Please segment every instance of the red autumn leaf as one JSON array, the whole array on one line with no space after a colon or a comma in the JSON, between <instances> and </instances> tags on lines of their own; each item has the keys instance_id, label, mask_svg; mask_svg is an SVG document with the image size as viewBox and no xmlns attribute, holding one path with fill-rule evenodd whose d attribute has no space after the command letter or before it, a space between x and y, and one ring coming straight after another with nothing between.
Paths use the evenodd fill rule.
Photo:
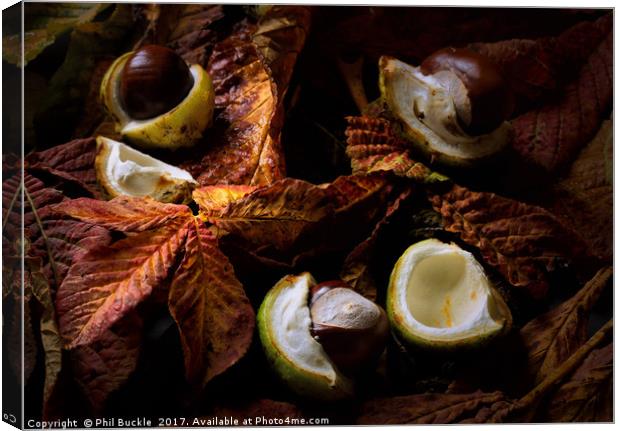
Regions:
<instances>
[{"instance_id":1,"label":"red autumn leaf","mask_svg":"<svg viewBox=\"0 0 620 431\"><path fill-rule=\"evenodd\" d=\"M611 121L605 121L596 136L582 151L571 167L567 176L554 187L552 195L548 209L580 233L586 243L590 254L606 261L611 261L613 256L613 137Z\"/></svg>"},{"instance_id":2,"label":"red autumn leaf","mask_svg":"<svg viewBox=\"0 0 620 431\"><path fill-rule=\"evenodd\" d=\"M579 237L545 209L499 196L493 193L471 191L456 184L448 193L430 197L435 210L442 214L444 227L448 231L458 233L463 241L478 248L487 264L497 268L513 286L524 288L534 297L539 299L545 296L548 288L547 273L555 269L559 262L570 262L578 258L582 252L582 243Z\"/></svg>"},{"instance_id":3,"label":"red autumn leaf","mask_svg":"<svg viewBox=\"0 0 620 431\"><path fill-rule=\"evenodd\" d=\"M558 91L566 80L573 77L592 52L610 30L613 23L611 14L607 14L593 22L581 22L568 29L556 37L549 37L535 40L525 39L514 39L491 43L472 43L468 47L486 56L499 66L510 87L518 100L519 110L540 102L547 99Z\"/></svg>"},{"instance_id":4,"label":"red autumn leaf","mask_svg":"<svg viewBox=\"0 0 620 431\"><path fill-rule=\"evenodd\" d=\"M447 180L447 178L432 171L423 164L412 159L410 155L411 145L406 141L398 136L393 130L394 125L387 119L364 116L362 117L347 117L348 125L345 133L347 137L347 154L351 160L351 166L354 173L369 173L386 171L402 177L410 178L417 182L428 183Z\"/></svg>"},{"instance_id":5,"label":"red autumn leaf","mask_svg":"<svg viewBox=\"0 0 620 431\"><path fill-rule=\"evenodd\" d=\"M612 269L608 267L601 270L573 297L559 306L531 321L521 329L520 336L527 352L527 362L528 372L534 379L535 383L539 383L551 372L571 356L587 339L587 325L590 312L605 288L612 275Z\"/></svg>"},{"instance_id":6,"label":"red autumn leaf","mask_svg":"<svg viewBox=\"0 0 620 431\"><path fill-rule=\"evenodd\" d=\"M363 412L357 420L357 424L366 425L410 424L442 424L472 422L497 422L501 421L510 408L511 402L501 392L485 393L479 391L471 394L426 394L403 396L368 401L362 405L361 410Z\"/></svg>"},{"instance_id":7,"label":"red autumn leaf","mask_svg":"<svg viewBox=\"0 0 620 431\"><path fill-rule=\"evenodd\" d=\"M612 98L612 59L612 34L610 30L582 67L576 80L567 85L559 101L526 113L512 120L515 135L512 146L524 159L548 171L555 172L564 167L574 158L579 149L591 139L599 128L601 121L608 112Z\"/></svg>"},{"instance_id":8,"label":"red autumn leaf","mask_svg":"<svg viewBox=\"0 0 620 431\"><path fill-rule=\"evenodd\" d=\"M593 351L558 390L553 393L545 407L541 409L542 415L539 420L547 422L613 422L613 342L604 347Z\"/></svg>"},{"instance_id":9,"label":"red autumn leaf","mask_svg":"<svg viewBox=\"0 0 620 431\"><path fill-rule=\"evenodd\" d=\"M181 219L186 219L192 214L186 205L165 204L158 202L148 197L140 198L125 196L120 196L109 201L104 201L82 198L68 201L54 207L54 210L85 222L92 223L114 230L125 232L141 232L161 227Z\"/></svg>"},{"instance_id":10,"label":"red autumn leaf","mask_svg":"<svg viewBox=\"0 0 620 431\"><path fill-rule=\"evenodd\" d=\"M168 299L170 311L178 326L184 353L186 376L187 380L200 386L205 384L212 378L226 370L244 355L251 341L254 325L254 313L242 286L236 278L231 264L218 248L216 237L200 223L194 221L189 224L184 256L177 270L171 285Z\"/></svg>"},{"instance_id":11,"label":"red autumn leaf","mask_svg":"<svg viewBox=\"0 0 620 431\"><path fill-rule=\"evenodd\" d=\"M175 262L176 255L182 247L187 233L187 221L177 221L156 230L142 232L108 246L94 249L71 267L67 276L59 287L56 299L56 306L59 317L60 332L69 348L89 344L97 340L117 321L148 297L151 293L168 275Z\"/></svg>"},{"instance_id":12,"label":"red autumn leaf","mask_svg":"<svg viewBox=\"0 0 620 431\"><path fill-rule=\"evenodd\" d=\"M135 369L137 364L141 345L141 337L142 319L135 313L130 313L115 325L105 331L98 341L92 344L78 347L70 352L73 375L85 394L96 414L101 414L108 396L123 385Z\"/></svg>"}]
</instances>

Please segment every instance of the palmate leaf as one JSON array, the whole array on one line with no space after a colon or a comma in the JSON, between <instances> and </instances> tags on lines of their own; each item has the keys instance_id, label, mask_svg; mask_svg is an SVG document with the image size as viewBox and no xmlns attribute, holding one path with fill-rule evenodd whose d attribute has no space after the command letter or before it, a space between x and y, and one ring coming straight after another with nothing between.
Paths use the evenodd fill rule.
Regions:
<instances>
[{"instance_id":1,"label":"palmate leaf","mask_svg":"<svg viewBox=\"0 0 620 431\"><path fill-rule=\"evenodd\" d=\"M170 311L178 326L184 353L186 376L187 380L200 386L206 384L209 380L227 369L243 356L251 341L254 325L254 313L241 284L237 281L231 264L218 248L216 237L200 223L192 219L189 223L184 256L172 281L169 294L169 303Z\"/></svg>"},{"instance_id":2,"label":"palmate leaf","mask_svg":"<svg viewBox=\"0 0 620 431\"><path fill-rule=\"evenodd\" d=\"M577 350L587 339L587 325L590 312L613 275L610 267L602 269L574 296L563 304L531 321L520 330L520 335L527 352L527 364L528 372L533 378L535 383L539 383Z\"/></svg>"},{"instance_id":3,"label":"palmate leaf","mask_svg":"<svg viewBox=\"0 0 620 431\"><path fill-rule=\"evenodd\" d=\"M194 193L194 198L201 208L202 216L219 230L219 234L234 242L248 252L257 254L265 258L274 259L285 265L293 264L298 259L337 249L343 249L362 240L387 204L393 186L381 175L366 176L358 175L339 177L331 183L318 186L304 181L288 178L247 193L233 186L229 192L226 185L197 189ZM203 198L218 195L219 205L215 206Z\"/></svg>"},{"instance_id":4,"label":"palmate leaf","mask_svg":"<svg viewBox=\"0 0 620 431\"><path fill-rule=\"evenodd\" d=\"M109 328L151 294L153 290L166 279L174 264L175 257L183 245L187 232L186 221L176 221L156 230L142 232L104 247L94 249L72 266L57 293L56 306L59 317L60 332L69 348L86 345L98 340Z\"/></svg>"},{"instance_id":5,"label":"palmate leaf","mask_svg":"<svg viewBox=\"0 0 620 431\"><path fill-rule=\"evenodd\" d=\"M560 262L575 262L583 253L583 242L577 234L563 225L559 220L545 209L503 197L493 193L475 192L455 184L449 192L439 195L432 195L430 199L435 209L442 215L444 227L447 231L458 233L463 241L478 248L486 262L500 271L513 286L523 288L535 298L540 299L546 295L548 288L547 273L555 269Z\"/></svg>"},{"instance_id":6,"label":"palmate leaf","mask_svg":"<svg viewBox=\"0 0 620 431\"><path fill-rule=\"evenodd\" d=\"M56 301L61 332L68 347L95 346L108 336L110 329L116 323L118 328L122 327L120 320L132 312L156 290L168 289L168 307L179 328L188 380L201 387L213 377L225 371L243 356L250 344L254 325L254 312L226 257L219 250L216 238L184 205L161 204L149 198L119 197L107 202L88 199L76 199L57 206L56 210L81 220L126 233L127 237L107 246L95 248L73 265L58 292ZM102 384L107 388L116 388L122 379L112 373L109 381L93 382L95 391ZM100 356L106 352L90 351L88 357ZM128 342L124 338L115 343L121 346ZM166 281L173 273L172 282Z\"/></svg>"},{"instance_id":7,"label":"palmate leaf","mask_svg":"<svg viewBox=\"0 0 620 431\"><path fill-rule=\"evenodd\" d=\"M18 66L24 66L39 55L45 48L53 43L58 36L72 29L76 25L92 21L97 14L112 5L102 3L24 3L23 65L21 59L22 46L20 34L9 35L3 36L3 60Z\"/></svg>"},{"instance_id":8,"label":"palmate leaf","mask_svg":"<svg viewBox=\"0 0 620 431\"><path fill-rule=\"evenodd\" d=\"M434 183L448 180L449 179L431 170L423 164L412 159L410 155L411 145L406 141L398 136L393 130L394 125L388 119L363 116L361 117L347 117L348 125L345 133L347 137L347 147L346 152L351 160L351 166L354 173L390 172L397 176L408 178L420 183Z\"/></svg>"}]
</instances>

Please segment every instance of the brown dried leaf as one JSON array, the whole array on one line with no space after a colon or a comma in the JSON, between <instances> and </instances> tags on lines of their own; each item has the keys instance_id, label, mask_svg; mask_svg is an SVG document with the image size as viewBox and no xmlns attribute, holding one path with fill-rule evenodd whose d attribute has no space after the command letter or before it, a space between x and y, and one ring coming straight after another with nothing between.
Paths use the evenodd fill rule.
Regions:
<instances>
[{"instance_id":1,"label":"brown dried leaf","mask_svg":"<svg viewBox=\"0 0 620 431\"><path fill-rule=\"evenodd\" d=\"M226 184L249 184L264 185L283 177L283 158L279 151L279 142L275 143L271 135L271 123L276 111L278 101L277 90L268 70L251 38L254 27L246 25L231 36L215 45L209 61L208 71L212 78L215 92L215 105L218 112L214 121L214 127L205 137L204 153L192 154L192 159L180 166L189 171L201 185ZM273 146L277 147L270 151L266 151Z\"/></svg>"},{"instance_id":2,"label":"brown dried leaf","mask_svg":"<svg viewBox=\"0 0 620 431\"><path fill-rule=\"evenodd\" d=\"M542 414L541 421L550 422L613 422L613 342L605 347L592 351L565 383L552 394L545 408L541 409Z\"/></svg>"},{"instance_id":3,"label":"brown dried leaf","mask_svg":"<svg viewBox=\"0 0 620 431\"><path fill-rule=\"evenodd\" d=\"M577 294L561 305L531 321L521 329L520 334L527 352L527 365L529 374L533 377L535 383L539 383L554 370L571 356L587 339L587 326L589 313L612 277L612 268L608 267L600 270Z\"/></svg>"},{"instance_id":4,"label":"brown dried leaf","mask_svg":"<svg viewBox=\"0 0 620 431\"><path fill-rule=\"evenodd\" d=\"M510 408L512 402L500 392L484 393L479 391L471 394L426 394L403 396L368 401L361 406L362 415L358 417L356 423L363 425L409 424L441 424L471 422L499 422Z\"/></svg>"},{"instance_id":5,"label":"brown dried leaf","mask_svg":"<svg viewBox=\"0 0 620 431\"><path fill-rule=\"evenodd\" d=\"M483 258L490 265L497 268L513 286L524 288L535 298L539 299L545 296L548 288L546 277L560 262L571 262L581 255L583 248L581 239L572 231L564 227L560 221L545 209L499 196L493 193L471 191L456 184L450 191L442 195L431 196L431 201L436 211L441 212L445 229L459 234L463 241L480 249Z\"/></svg>"},{"instance_id":6,"label":"brown dried leaf","mask_svg":"<svg viewBox=\"0 0 620 431\"><path fill-rule=\"evenodd\" d=\"M567 177L554 187L552 200L548 208L569 225L580 232L588 248L590 254L610 263L613 256L613 129L611 121L605 121L594 138L582 151L571 167Z\"/></svg>"},{"instance_id":7,"label":"brown dried leaf","mask_svg":"<svg viewBox=\"0 0 620 431\"><path fill-rule=\"evenodd\" d=\"M139 358L141 337L142 319L135 313L130 313L112 327L106 330L98 340L92 344L78 347L70 351L73 374L78 383L86 395L95 413L99 415L103 410L108 396L123 385L135 369Z\"/></svg>"},{"instance_id":8,"label":"brown dried leaf","mask_svg":"<svg viewBox=\"0 0 620 431\"><path fill-rule=\"evenodd\" d=\"M220 186L207 186L193 190L193 199L199 206L203 215L207 217L217 217L222 215L229 204L242 198L258 188L256 186L238 185L222 185Z\"/></svg>"},{"instance_id":9,"label":"brown dried leaf","mask_svg":"<svg viewBox=\"0 0 620 431\"><path fill-rule=\"evenodd\" d=\"M526 113L512 120L515 135L511 146L526 160L550 172L557 172L573 159L578 151L592 138L598 129L611 104L613 85L612 81L613 71L612 32L610 31L580 70L578 77L564 89L562 98L557 102Z\"/></svg>"},{"instance_id":10,"label":"brown dried leaf","mask_svg":"<svg viewBox=\"0 0 620 431\"><path fill-rule=\"evenodd\" d=\"M25 159L25 165L29 172L34 173L41 171L51 174L61 179L80 186L94 197L100 198L104 195L98 183L94 166L96 154L96 143L94 138L87 138L85 139L77 139L44 151L31 153Z\"/></svg>"},{"instance_id":11,"label":"brown dried leaf","mask_svg":"<svg viewBox=\"0 0 620 431\"><path fill-rule=\"evenodd\" d=\"M108 246L101 247L94 249L71 267L67 276L59 288L56 299L56 306L59 318L60 332L69 348L89 344L97 340L116 322L149 296L154 288L160 285L171 269L187 235L187 220L179 220L170 223L157 230L144 231Z\"/></svg>"},{"instance_id":12,"label":"brown dried leaf","mask_svg":"<svg viewBox=\"0 0 620 431\"><path fill-rule=\"evenodd\" d=\"M104 201L82 198L67 201L54 207L54 211L61 213L82 221L99 225L106 228L123 232L141 232L162 227L179 219L187 219L191 214L187 206L181 205L160 203L148 197L140 198L125 196L120 196L109 201Z\"/></svg>"},{"instance_id":13,"label":"brown dried leaf","mask_svg":"<svg viewBox=\"0 0 620 431\"><path fill-rule=\"evenodd\" d=\"M351 160L351 166L354 173L369 173L386 171L402 177L408 178L421 183L431 183L449 180L445 177L432 171L423 164L414 160L410 156L411 144L397 136L393 129L394 125L388 119L363 116L361 117L347 117L348 126L345 132L347 139L347 145L346 152Z\"/></svg>"},{"instance_id":14,"label":"brown dried leaf","mask_svg":"<svg viewBox=\"0 0 620 431\"><path fill-rule=\"evenodd\" d=\"M369 237L355 247L346 257L339 277L360 294L374 301L376 299L377 291L374 279L370 272L370 265L373 260L376 249L375 244L384 226L389 223L390 218L399 208L402 202L410 197L413 189L407 188L389 205L385 214L381 220L377 223Z\"/></svg>"},{"instance_id":15,"label":"brown dried leaf","mask_svg":"<svg viewBox=\"0 0 620 431\"><path fill-rule=\"evenodd\" d=\"M246 352L252 339L254 324L254 313L242 286L235 276L234 271L228 260L218 248L215 236L201 224L195 221L190 223L185 246L185 255L177 270L170 289L168 302L170 311L178 326L184 353L186 376L188 381L201 386L236 363Z\"/></svg>"}]
</instances>

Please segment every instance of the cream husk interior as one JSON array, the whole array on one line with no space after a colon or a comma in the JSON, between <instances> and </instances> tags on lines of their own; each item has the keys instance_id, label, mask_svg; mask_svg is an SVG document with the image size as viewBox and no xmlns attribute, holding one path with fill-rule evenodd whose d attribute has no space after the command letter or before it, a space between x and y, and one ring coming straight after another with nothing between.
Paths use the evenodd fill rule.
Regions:
<instances>
[{"instance_id":1,"label":"cream husk interior","mask_svg":"<svg viewBox=\"0 0 620 431\"><path fill-rule=\"evenodd\" d=\"M105 147L104 151L107 155L103 169L109 186L113 187L118 193L133 196L144 196L153 194L163 184L162 180L196 183L192 176L186 171L165 163L115 140L100 136L96 138L98 144Z\"/></svg>"},{"instance_id":2,"label":"cream husk interior","mask_svg":"<svg viewBox=\"0 0 620 431\"><path fill-rule=\"evenodd\" d=\"M503 327L505 322L500 311L496 309L496 303L489 283L482 268L472 255L453 244L446 244L436 240L427 240L411 246L403 255L398 264L399 270L395 284L399 287L395 304L407 327L419 336L429 340L454 340L492 332Z\"/></svg>"},{"instance_id":3,"label":"cream husk interior","mask_svg":"<svg viewBox=\"0 0 620 431\"><path fill-rule=\"evenodd\" d=\"M507 144L510 136L510 126L506 121L496 129L488 134L479 136L471 136L464 132L458 123L454 102L441 85L439 80L431 75L426 76L417 68L390 57L381 57L380 62L380 79L385 99L392 111L396 115L409 127L423 134L429 151L441 153L455 158L474 159L482 158L495 153Z\"/></svg>"},{"instance_id":4,"label":"cream husk interior","mask_svg":"<svg viewBox=\"0 0 620 431\"><path fill-rule=\"evenodd\" d=\"M270 321L267 325L271 328L275 344L296 367L311 373L325 376L332 386L336 383L338 374L328 356L322 347L312 336L310 332L311 323L310 312L308 305L308 298L310 286L316 284L308 272L294 278L294 282L287 287L283 288L273 303L269 316Z\"/></svg>"}]
</instances>

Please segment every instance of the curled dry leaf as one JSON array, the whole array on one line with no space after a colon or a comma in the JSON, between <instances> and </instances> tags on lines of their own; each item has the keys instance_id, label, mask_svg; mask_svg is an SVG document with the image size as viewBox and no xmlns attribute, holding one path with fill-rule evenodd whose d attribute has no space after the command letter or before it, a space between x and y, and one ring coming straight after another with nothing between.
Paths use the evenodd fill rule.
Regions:
<instances>
[{"instance_id":1,"label":"curled dry leaf","mask_svg":"<svg viewBox=\"0 0 620 431\"><path fill-rule=\"evenodd\" d=\"M447 181L446 177L432 171L422 163L413 160L410 156L410 144L398 136L393 130L394 124L385 118L361 117L347 117L348 125L345 133L347 137L347 154L351 160L351 166L354 173L369 173L386 171L402 177L408 178L421 183L429 183Z\"/></svg>"},{"instance_id":2,"label":"curled dry leaf","mask_svg":"<svg viewBox=\"0 0 620 431\"><path fill-rule=\"evenodd\" d=\"M486 192L474 192L455 184L450 191L441 195L434 195L430 197L433 207L442 214L444 227L447 231L458 233L463 241L480 249L483 258L490 265L497 268L504 277L514 286L526 289L533 297L539 299L545 296L548 290L547 273L555 269L559 263L575 261L583 253L583 245L581 240L574 232L567 228L554 216L545 209Z\"/></svg>"},{"instance_id":3,"label":"curled dry leaf","mask_svg":"<svg viewBox=\"0 0 620 431\"><path fill-rule=\"evenodd\" d=\"M612 121L604 121L595 137L582 151L571 167L567 176L554 187L549 209L574 229L580 232L588 248L588 253L610 263L613 256L613 130Z\"/></svg>"},{"instance_id":4,"label":"curled dry leaf","mask_svg":"<svg viewBox=\"0 0 620 431\"><path fill-rule=\"evenodd\" d=\"M169 293L169 303L170 311L178 326L184 352L186 376L187 380L199 386L203 386L212 378L226 370L244 355L251 341L254 325L254 313L241 284L236 278L232 266L226 257L218 248L216 237L201 224L194 220L189 222L184 256L172 281Z\"/></svg>"},{"instance_id":5,"label":"curled dry leaf","mask_svg":"<svg viewBox=\"0 0 620 431\"><path fill-rule=\"evenodd\" d=\"M592 351L583 362L567 380L550 397L545 407L540 409L542 415L539 420L546 422L613 422L613 342L605 347Z\"/></svg>"},{"instance_id":6,"label":"curled dry leaf","mask_svg":"<svg viewBox=\"0 0 620 431\"><path fill-rule=\"evenodd\" d=\"M612 277L612 269L608 267L602 269L575 295L563 304L531 321L521 329L520 335L527 352L527 366L529 374L537 384L565 361L587 340L587 326L589 313Z\"/></svg>"},{"instance_id":7,"label":"curled dry leaf","mask_svg":"<svg viewBox=\"0 0 620 431\"><path fill-rule=\"evenodd\" d=\"M109 329L105 331L98 341L89 345L81 346L70 352L73 375L85 394L95 414L100 415L105 406L105 402L110 394L121 387L126 381L135 369L139 358L141 337L142 319L135 313L130 313Z\"/></svg>"},{"instance_id":8,"label":"curled dry leaf","mask_svg":"<svg viewBox=\"0 0 620 431\"><path fill-rule=\"evenodd\" d=\"M511 121L515 134L512 146L524 159L550 172L556 172L564 167L575 157L577 153L594 135L598 129L602 119L607 115L612 99L613 56L612 51L612 33L610 30L582 67L576 80L567 85L559 101L526 113Z\"/></svg>"}]
</instances>

